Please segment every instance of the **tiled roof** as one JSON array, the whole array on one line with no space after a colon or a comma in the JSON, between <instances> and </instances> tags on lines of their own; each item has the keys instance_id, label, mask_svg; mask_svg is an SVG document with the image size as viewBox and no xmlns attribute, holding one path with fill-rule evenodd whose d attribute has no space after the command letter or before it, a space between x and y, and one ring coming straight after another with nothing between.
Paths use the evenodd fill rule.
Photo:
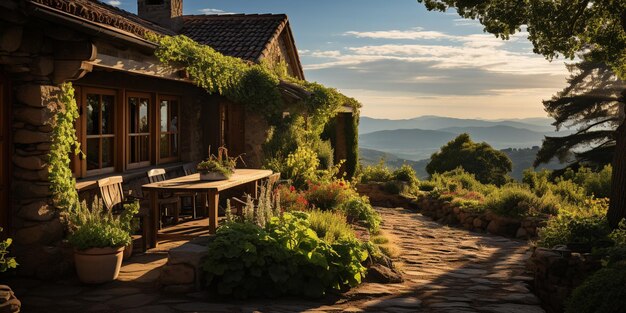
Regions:
<instances>
[{"instance_id":1,"label":"tiled roof","mask_svg":"<svg viewBox=\"0 0 626 313\"><path fill-rule=\"evenodd\" d=\"M202 44L208 45L225 55L236 57L254 62L259 61L266 51L270 43L281 33L288 21L287 15L281 14L236 14L234 15L188 15L184 16L184 24L181 33Z\"/></svg>"},{"instance_id":2,"label":"tiled roof","mask_svg":"<svg viewBox=\"0 0 626 313\"><path fill-rule=\"evenodd\" d=\"M174 32L143 19L134 14L104 3L96 0L28 0L33 4L64 13L74 17L81 18L102 26L107 26L141 37L147 32L153 32L161 34L174 35Z\"/></svg>"}]
</instances>

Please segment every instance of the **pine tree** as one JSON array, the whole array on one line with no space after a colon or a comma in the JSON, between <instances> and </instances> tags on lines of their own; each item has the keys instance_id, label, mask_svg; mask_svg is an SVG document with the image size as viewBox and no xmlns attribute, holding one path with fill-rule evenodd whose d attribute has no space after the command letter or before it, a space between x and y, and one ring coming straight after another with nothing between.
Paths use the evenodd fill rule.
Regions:
<instances>
[{"instance_id":1,"label":"pine tree","mask_svg":"<svg viewBox=\"0 0 626 313\"><path fill-rule=\"evenodd\" d=\"M575 133L567 136L557 137L546 137L535 161L534 166L549 162L552 158L556 157L562 162L572 165L583 165L598 169L612 162L615 148L615 131L624 120L624 109L621 93L626 87L626 83L617 77L612 70L602 63L585 60L577 63L568 65L570 76L567 81L569 85L549 100L543 102L547 113L556 120L553 125L559 130L564 127L576 129Z\"/></svg>"}]
</instances>

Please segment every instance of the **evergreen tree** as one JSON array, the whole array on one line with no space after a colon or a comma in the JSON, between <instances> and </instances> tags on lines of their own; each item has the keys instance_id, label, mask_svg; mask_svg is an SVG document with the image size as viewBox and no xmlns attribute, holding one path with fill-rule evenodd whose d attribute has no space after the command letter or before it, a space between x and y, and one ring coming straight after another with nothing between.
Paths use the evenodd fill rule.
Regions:
<instances>
[{"instance_id":1,"label":"evergreen tree","mask_svg":"<svg viewBox=\"0 0 626 313\"><path fill-rule=\"evenodd\" d=\"M611 162L615 148L615 130L624 121L623 101L620 97L620 92L626 88L626 84L613 73L605 64L586 60L575 64L568 65L570 76L567 81L569 85L549 100L543 102L546 110L555 120L554 124L559 131L562 127L575 128L576 132L568 136L556 137L546 137L535 161L534 166L548 162L556 156L562 162L573 163L569 165L583 165L597 169L600 169Z\"/></svg>"},{"instance_id":2,"label":"evergreen tree","mask_svg":"<svg viewBox=\"0 0 626 313\"><path fill-rule=\"evenodd\" d=\"M427 172L431 175L435 173L443 173L461 167L466 171L475 175L476 179L483 183L500 185L505 184L508 178L507 175L512 169L512 163L508 156L504 153L494 149L486 143L477 143L473 142L468 134L464 133L459 136L442 147L440 151L435 153L431 156L431 160L426 167Z\"/></svg>"}]
</instances>

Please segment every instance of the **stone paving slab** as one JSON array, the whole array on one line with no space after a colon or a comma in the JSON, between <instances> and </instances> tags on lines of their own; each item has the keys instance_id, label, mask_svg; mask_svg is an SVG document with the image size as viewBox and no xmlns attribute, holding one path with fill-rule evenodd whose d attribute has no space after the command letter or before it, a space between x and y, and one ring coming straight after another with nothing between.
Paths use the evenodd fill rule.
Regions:
<instances>
[{"instance_id":1,"label":"stone paving slab","mask_svg":"<svg viewBox=\"0 0 626 313\"><path fill-rule=\"evenodd\" d=\"M377 208L383 218L383 230L388 233L400 250L396 262L404 272L405 283L399 284L386 284L366 283L338 297L312 301L293 299L263 300L250 300L238 302L210 302L202 291L178 296L162 292L157 288L156 279L159 268L164 262L163 253L149 254L133 258L134 262L124 266L120 281L94 287L80 285L75 279L54 284L37 282L30 280L15 280L11 282L18 297L23 302L23 312L69 313L74 312L172 313L185 312L404 312L430 312L539 313L545 311L538 305L540 300L526 288L529 277L525 275L525 262L530 255L527 243L487 234L480 234L440 225L421 215L403 209Z\"/></svg>"}]
</instances>

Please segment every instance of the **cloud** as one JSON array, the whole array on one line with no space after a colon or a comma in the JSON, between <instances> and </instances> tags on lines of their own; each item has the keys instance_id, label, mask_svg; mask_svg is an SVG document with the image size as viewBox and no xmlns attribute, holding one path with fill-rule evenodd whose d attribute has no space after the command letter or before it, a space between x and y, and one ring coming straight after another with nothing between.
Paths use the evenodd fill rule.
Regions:
<instances>
[{"instance_id":1,"label":"cloud","mask_svg":"<svg viewBox=\"0 0 626 313\"><path fill-rule=\"evenodd\" d=\"M423 28L418 27L410 30L397 30L377 31L361 32L353 31L349 31L344 33L345 36L354 36L358 38L385 39L398 39L415 40L422 39L429 40L436 39L455 39L455 37L441 32L435 31L424 31Z\"/></svg>"},{"instance_id":2,"label":"cloud","mask_svg":"<svg viewBox=\"0 0 626 313\"><path fill-rule=\"evenodd\" d=\"M206 8L197 10L203 14L211 15L220 14L235 14L231 12L227 12L219 9L209 8Z\"/></svg>"},{"instance_id":3,"label":"cloud","mask_svg":"<svg viewBox=\"0 0 626 313\"><path fill-rule=\"evenodd\" d=\"M122 3L121 1L117 0L111 0L106 2L108 3L108 4L113 6L117 6L116 7L121 5Z\"/></svg>"}]
</instances>

